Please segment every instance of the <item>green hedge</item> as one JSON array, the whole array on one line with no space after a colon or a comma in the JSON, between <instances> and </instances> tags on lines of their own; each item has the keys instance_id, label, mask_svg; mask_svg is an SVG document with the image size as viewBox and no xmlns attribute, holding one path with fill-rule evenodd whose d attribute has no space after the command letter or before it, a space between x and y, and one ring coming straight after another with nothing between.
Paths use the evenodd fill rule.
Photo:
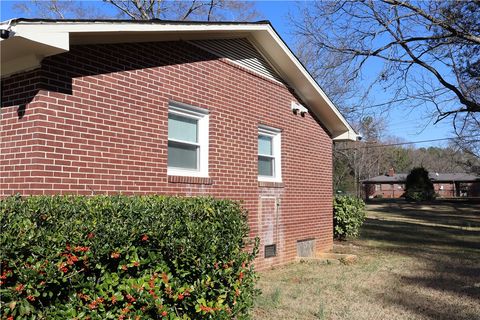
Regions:
<instances>
[{"instance_id":1,"label":"green hedge","mask_svg":"<svg viewBox=\"0 0 480 320\"><path fill-rule=\"evenodd\" d=\"M90 197L68 196L36 196L32 197L9 197L0 201L1 227L1 319L243 319L247 319L257 293L252 262L257 252L258 242L247 244L248 228L245 212L237 202L207 198L185 198L158 196L98 196Z\"/></svg>"},{"instance_id":2,"label":"green hedge","mask_svg":"<svg viewBox=\"0 0 480 320\"><path fill-rule=\"evenodd\" d=\"M366 217L365 208L365 204L363 200L352 196L335 196L333 206L334 212L333 216L334 220L334 237L343 240L347 238L354 238L358 236L361 227Z\"/></svg>"}]
</instances>

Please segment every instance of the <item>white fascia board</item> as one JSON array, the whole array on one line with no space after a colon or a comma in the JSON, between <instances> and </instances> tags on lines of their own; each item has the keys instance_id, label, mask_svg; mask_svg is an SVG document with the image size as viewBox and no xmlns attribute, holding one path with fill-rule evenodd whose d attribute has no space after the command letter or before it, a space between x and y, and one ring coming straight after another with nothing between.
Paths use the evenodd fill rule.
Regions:
<instances>
[{"instance_id":1,"label":"white fascia board","mask_svg":"<svg viewBox=\"0 0 480 320\"><path fill-rule=\"evenodd\" d=\"M125 32L193 32L220 31L224 32L233 31L252 31L261 29L265 29L269 26L258 24L218 24L206 23L208 24L194 23L189 25L174 23L169 24L168 22L159 24L157 23L140 23L138 24L126 22L48 22L27 22L23 21L13 26L14 31L19 33L26 32L30 32L33 28L36 32L43 33L54 33L59 32L80 33Z\"/></svg>"},{"instance_id":2,"label":"white fascia board","mask_svg":"<svg viewBox=\"0 0 480 320\"><path fill-rule=\"evenodd\" d=\"M329 131L334 140L355 140L358 136L331 101L270 25L266 24L231 24L195 23L189 24L167 23L154 23L108 22L104 21L94 22L89 21L83 22L79 21L69 22L21 21L11 26L16 35L12 38L19 36L59 49L59 53L69 50L71 36L79 35L75 39L81 43L88 43L88 36L96 37L95 42L110 42L109 36L113 34L122 35L123 41L135 41L136 36L160 35L177 34L180 39L189 40L196 35L206 35L212 36L220 34L230 37L241 34L247 34L253 41L255 45L284 79L308 105ZM36 56L47 56L41 53ZM4 59L2 59L2 68L4 65ZM77 40L81 37L86 39Z\"/></svg>"},{"instance_id":3,"label":"white fascia board","mask_svg":"<svg viewBox=\"0 0 480 320\"><path fill-rule=\"evenodd\" d=\"M344 140L357 140L358 135L353 129L316 82L289 49L274 30L268 25L265 31L253 33L253 37L258 45L263 48L264 52L269 58L268 60L276 65L276 69L280 70L280 74L286 82L294 88L296 93L312 108L314 112L331 133L333 139L337 141Z\"/></svg>"},{"instance_id":4,"label":"white fascia board","mask_svg":"<svg viewBox=\"0 0 480 320\"><path fill-rule=\"evenodd\" d=\"M333 140L336 141L340 142L341 141L357 141L360 137L359 133L358 135L353 129L351 130L346 132L336 133L332 134Z\"/></svg>"}]
</instances>

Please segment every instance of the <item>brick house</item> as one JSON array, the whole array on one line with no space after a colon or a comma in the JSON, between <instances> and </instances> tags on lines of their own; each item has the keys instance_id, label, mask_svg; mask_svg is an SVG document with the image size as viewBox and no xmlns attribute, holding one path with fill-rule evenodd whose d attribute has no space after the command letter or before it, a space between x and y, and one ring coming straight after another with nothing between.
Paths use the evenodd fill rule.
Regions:
<instances>
[{"instance_id":1,"label":"brick house","mask_svg":"<svg viewBox=\"0 0 480 320\"><path fill-rule=\"evenodd\" d=\"M16 19L2 25L1 55L0 196L15 194L138 194L207 195L241 200L248 211L252 234L261 237L261 249L257 267L262 268L292 261L298 255L310 255L332 248L332 140L356 140L356 134L268 22L248 23L216 23L149 21L124 21L38 20Z\"/></svg>"},{"instance_id":2,"label":"brick house","mask_svg":"<svg viewBox=\"0 0 480 320\"><path fill-rule=\"evenodd\" d=\"M433 184L435 193L441 198L466 197L480 197L480 177L474 174L460 173L429 173L429 177ZM366 199L379 197L384 198L399 198L404 194L405 185L408 174L404 173L396 173L391 168L387 174L378 176L364 180L362 182Z\"/></svg>"}]
</instances>

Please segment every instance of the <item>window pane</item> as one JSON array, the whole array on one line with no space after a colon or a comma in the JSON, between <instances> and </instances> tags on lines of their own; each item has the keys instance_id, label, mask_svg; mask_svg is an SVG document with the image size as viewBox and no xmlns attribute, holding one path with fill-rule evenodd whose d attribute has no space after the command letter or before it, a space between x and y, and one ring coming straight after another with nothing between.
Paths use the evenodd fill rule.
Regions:
<instances>
[{"instance_id":1,"label":"window pane","mask_svg":"<svg viewBox=\"0 0 480 320\"><path fill-rule=\"evenodd\" d=\"M273 177L274 175L274 159L272 158L258 156L258 174L261 176L268 176Z\"/></svg>"},{"instance_id":2,"label":"window pane","mask_svg":"<svg viewBox=\"0 0 480 320\"><path fill-rule=\"evenodd\" d=\"M178 140L190 142L194 142L194 143L198 142L197 135L198 120L173 114L168 114L168 138Z\"/></svg>"},{"instance_id":3,"label":"window pane","mask_svg":"<svg viewBox=\"0 0 480 320\"><path fill-rule=\"evenodd\" d=\"M259 135L258 138L258 154L267 155L273 155L272 141L272 137L265 136Z\"/></svg>"},{"instance_id":4,"label":"window pane","mask_svg":"<svg viewBox=\"0 0 480 320\"><path fill-rule=\"evenodd\" d=\"M198 147L196 146L182 144L171 142L169 142L168 147L168 167L182 168L187 169L197 169L198 165Z\"/></svg>"}]
</instances>

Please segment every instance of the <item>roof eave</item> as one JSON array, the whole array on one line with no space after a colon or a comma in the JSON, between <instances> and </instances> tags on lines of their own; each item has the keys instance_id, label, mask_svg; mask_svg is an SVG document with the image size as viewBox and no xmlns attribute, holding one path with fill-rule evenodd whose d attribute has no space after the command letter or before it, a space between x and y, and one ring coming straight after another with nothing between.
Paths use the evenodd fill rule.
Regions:
<instances>
[{"instance_id":1,"label":"roof eave","mask_svg":"<svg viewBox=\"0 0 480 320\"><path fill-rule=\"evenodd\" d=\"M108 20L71 20L15 19L2 24L2 28L10 28L14 36L0 42L0 50L2 50L1 71L1 77L38 66L43 58L68 51L71 44L88 42L89 37L98 41L112 41L112 35L120 36L123 41L129 40L133 41L142 34L150 39L160 39L168 36L174 39L182 39L190 37L205 37L205 35L225 36L244 33L249 34L251 39L255 41L257 46L274 66L284 80L309 107L326 128L334 141L356 141L359 136L352 128L312 77L280 37L268 21L249 23L227 22L182 22L154 20L141 22ZM28 40L20 45L16 43L21 36ZM12 57L17 59L17 63L12 63ZM26 59L29 55L35 59ZM10 52L7 56L4 52Z\"/></svg>"},{"instance_id":2,"label":"roof eave","mask_svg":"<svg viewBox=\"0 0 480 320\"><path fill-rule=\"evenodd\" d=\"M302 64L284 42L272 26L268 25L265 31L253 33L254 40L259 44L262 44L263 53L274 65L282 77L308 105L326 127L334 141L356 141L360 136L349 124L336 107Z\"/></svg>"}]
</instances>

